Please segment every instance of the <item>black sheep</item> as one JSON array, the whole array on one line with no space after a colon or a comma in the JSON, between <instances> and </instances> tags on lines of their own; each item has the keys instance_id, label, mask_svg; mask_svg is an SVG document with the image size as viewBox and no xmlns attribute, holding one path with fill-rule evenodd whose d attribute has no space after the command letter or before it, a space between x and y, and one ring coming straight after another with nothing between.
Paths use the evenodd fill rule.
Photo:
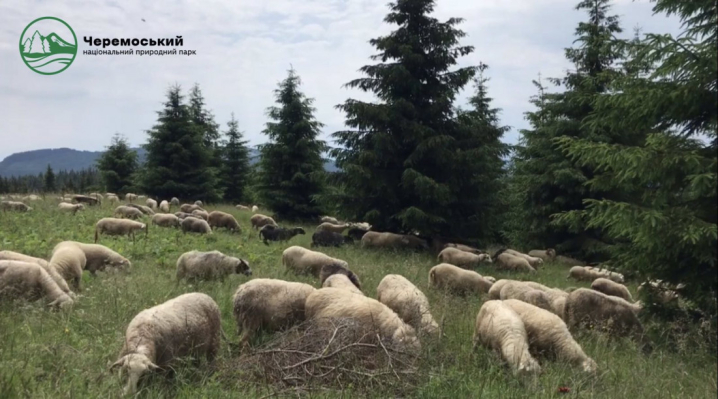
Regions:
<instances>
[{"instance_id":1,"label":"black sheep","mask_svg":"<svg viewBox=\"0 0 718 399\"><path fill-rule=\"evenodd\" d=\"M296 235L301 234L305 234L304 228L298 227L288 229L281 227L270 225L265 225L260 229L259 234L260 238L262 238L265 245L269 245L268 241L287 241Z\"/></svg>"},{"instance_id":2,"label":"black sheep","mask_svg":"<svg viewBox=\"0 0 718 399\"><path fill-rule=\"evenodd\" d=\"M355 240L361 240L365 233L366 233L370 230L363 229L359 227L352 227L348 230L347 235L350 237Z\"/></svg>"},{"instance_id":3,"label":"black sheep","mask_svg":"<svg viewBox=\"0 0 718 399\"><path fill-rule=\"evenodd\" d=\"M313 234L311 247L324 246L334 246L338 247L346 243L353 243L353 239L348 236L344 236L338 233L322 230L321 231L317 231Z\"/></svg>"}]
</instances>

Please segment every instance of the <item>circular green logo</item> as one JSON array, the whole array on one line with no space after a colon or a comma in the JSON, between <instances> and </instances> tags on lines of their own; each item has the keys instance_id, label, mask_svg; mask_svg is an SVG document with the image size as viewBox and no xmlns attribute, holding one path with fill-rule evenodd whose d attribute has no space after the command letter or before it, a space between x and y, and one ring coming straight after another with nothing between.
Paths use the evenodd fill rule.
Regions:
<instances>
[{"instance_id":1,"label":"circular green logo","mask_svg":"<svg viewBox=\"0 0 718 399\"><path fill-rule=\"evenodd\" d=\"M77 52L77 38L71 27L65 22L58 18L52 17L42 17L31 22L24 30L20 38L19 46L20 54L24 62L31 70L44 75L52 75L60 73L69 67L75 59Z\"/></svg>"}]
</instances>

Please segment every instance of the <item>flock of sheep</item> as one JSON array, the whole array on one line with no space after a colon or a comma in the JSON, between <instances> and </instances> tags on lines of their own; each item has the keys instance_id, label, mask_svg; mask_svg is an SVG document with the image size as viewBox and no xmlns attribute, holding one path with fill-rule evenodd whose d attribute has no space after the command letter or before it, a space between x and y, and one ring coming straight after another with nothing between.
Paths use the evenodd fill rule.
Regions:
<instances>
[{"instance_id":1,"label":"flock of sheep","mask_svg":"<svg viewBox=\"0 0 718 399\"><path fill-rule=\"evenodd\" d=\"M473 344L494 349L516 374L537 373L541 368L534 356L538 353L551 355L590 373L597 371L597 365L574 339L571 332L587 325L602 326L611 334L634 337L646 349L650 348L637 315L641 308L640 302L634 302L621 274L604 269L587 266L577 260L558 256L554 250L536 250L526 253L504 248L492 255L466 245L447 243L438 254L439 263L428 271L429 286L456 295L478 294L488 296L476 316ZM333 323L337 318L354 320L356 325L376 332L394 345L415 351L421 347L421 337L441 335L441 328L432 315L427 297L415 284L399 274L388 274L379 282L376 299L364 296L360 279L345 261L299 246L291 246L282 252L281 263L288 271L317 277L321 289L304 283L256 277L240 285L233 296L233 313L242 345L246 346L258 331L279 331L308 320L320 323ZM145 206L133 204L138 196L127 194L127 204L118 206L113 213L120 218L103 218L95 225L95 244L66 241L56 244L48 261L10 251L0 251L0 295L44 299L53 307L66 308L76 301L83 271L95 272L108 269L131 269L130 261L111 249L96 243L101 235L128 235L134 239L135 232L144 230L148 235L148 225L136 220L151 216L151 223L159 227L176 227L185 232L212 234L213 229L224 228L232 232L242 231L232 214L217 211L207 212L200 201L181 205L176 198L158 203L148 198ZM219 350L221 330L219 307L211 297L202 293L188 293L138 313L127 327L124 344L112 368L127 371L126 393L135 393L140 376L150 371L167 366L176 358L192 355L213 360ZM372 231L366 223L342 223L331 217L324 217L312 237L312 247L337 246L360 239L362 248L393 248L428 249L428 244L417 236ZM248 261L215 251L208 252L190 251L181 255L177 261L176 279L222 280L231 274L253 275ZM495 279L472 270L481 264L503 270L536 273L545 261L556 261L571 267L567 278L592 281L591 289L561 290L530 281ZM303 228L281 228L271 217L255 213L250 220L264 242L287 241L297 234L305 234ZM101 201L99 194L64 198L57 208L72 213ZM10 203L2 201L2 210L31 210ZM104 201L120 201L116 195L105 194ZM239 210L259 211L242 205L236 205ZM179 213L169 213L171 206L179 207Z\"/></svg>"}]
</instances>

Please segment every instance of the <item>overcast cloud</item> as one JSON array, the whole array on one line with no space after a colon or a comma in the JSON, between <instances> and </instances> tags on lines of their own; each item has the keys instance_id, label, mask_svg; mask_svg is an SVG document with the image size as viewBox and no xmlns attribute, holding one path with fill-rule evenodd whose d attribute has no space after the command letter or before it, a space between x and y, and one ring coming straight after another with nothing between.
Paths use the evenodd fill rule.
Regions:
<instances>
[{"instance_id":1,"label":"overcast cloud","mask_svg":"<svg viewBox=\"0 0 718 399\"><path fill-rule=\"evenodd\" d=\"M341 87L347 81L360 77L358 70L374 52L367 40L387 33L393 28L382 21L388 10L385 0L156 1L57 0L53 1L0 1L0 159L16 152L47 148L67 147L82 150L102 150L116 131L126 136L134 147L146 141L146 130L152 127L168 86L176 82L188 89L197 81L223 130L233 111L252 146L267 140L261 133L266 121L265 109L273 104L273 90L292 64L303 80L302 90L315 101L317 119L324 123L323 138L343 128L344 115L333 107L350 97L370 100L372 96ZM460 66L488 63L489 89L496 107L502 108L501 122L512 127L504 141L516 143L519 129L527 127L522 114L531 109L528 98L536 92L530 81L540 72L543 76L561 76L569 66L564 57L564 48L572 45L575 26L586 17L573 9L577 0L438 0L434 16L442 20L455 16L466 19L460 27L468 34L461 44L476 46L474 53L460 60ZM18 38L27 24L43 15L61 18L75 30L79 44L78 56L70 67L59 75L44 76L27 69L18 52ZM195 56L83 56L82 50L93 48L82 41L84 36L107 38L171 38L179 35L184 37L184 49L197 50ZM679 32L677 19L652 15L650 1L617 0L613 12L619 15L627 38L638 25L646 32ZM458 98L458 105L464 104L469 90Z\"/></svg>"}]
</instances>

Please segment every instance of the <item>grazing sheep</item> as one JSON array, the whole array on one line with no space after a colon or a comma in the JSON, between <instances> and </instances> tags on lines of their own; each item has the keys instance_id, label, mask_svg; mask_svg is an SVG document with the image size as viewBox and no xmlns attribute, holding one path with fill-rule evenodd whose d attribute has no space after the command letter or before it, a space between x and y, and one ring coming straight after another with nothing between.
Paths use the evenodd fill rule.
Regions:
<instances>
[{"instance_id":1,"label":"grazing sheep","mask_svg":"<svg viewBox=\"0 0 718 399\"><path fill-rule=\"evenodd\" d=\"M349 224L341 224L341 225L328 222L324 222L317 226L316 231L328 231L338 233L340 234L349 227L350 227Z\"/></svg>"},{"instance_id":2,"label":"grazing sheep","mask_svg":"<svg viewBox=\"0 0 718 399\"><path fill-rule=\"evenodd\" d=\"M4 297L13 298L25 298L32 301L42 298L46 298L50 306L55 307L65 308L72 305L73 301L72 297L62 290L46 270L46 269L36 263L13 260L0 260L0 298Z\"/></svg>"},{"instance_id":3,"label":"grazing sheep","mask_svg":"<svg viewBox=\"0 0 718 399\"><path fill-rule=\"evenodd\" d=\"M346 243L353 243L352 237L348 236L344 236L338 233L333 232L329 231L315 231L312 236L312 240L311 247L328 246L332 246L339 247Z\"/></svg>"},{"instance_id":4,"label":"grazing sheep","mask_svg":"<svg viewBox=\"0 0 718 399\"><path fill-rule=\"evenodd\" d=\"M249 207L239 204L235 206L238 210L243 211L251 211L251 209Z\"/></svg>"},{"instance_id":5,"label":"grazing sheep","mask_svg":"<svg viewBox=\"0 0 718 399\"><path fill-rule=\"evenodd\" d=\"M364 230L368 231L370 230L372 226L368 223L364 222L358 222L356 223L352 223L352 226Z\"/></svg>"},{"instance_id":6,"label":"grazing sheep","mask_svg":"<svg viewBox=\"0 0 718 399\"><path fill-rule=\"evenodd\" d=\"M117 361L111 365L110 370L119 368L128 372L128 381L123 391L124 394L135 394L141 376L149 371L170 366L175 359L190 355L196 358L204 357L212 363L219 349L221 328L219 307L211 297L202 293L188 293L169 300L164 303L142 311L133 318L126 330L125 340Z\"/></svg>"},{"instance_id":7,"label":"grazing sheep","mask_svg":"<svg viewBox=\"0 0 718 399\"><path fill-rule=\"evenodd\" d=\"M557 255L553 260L557 262L568 266L585 266L586 262L572 258L565 256L561 255Z\"/></svg>"},{"instance_id":8,"label":"grazing sheep","mask_svg":"<svg viewBox=\"0 0 718 399\"><path fill-rule=\"evenodd\" d=\"M186 213L191 213L196 210L203 210L202 207L199 206L195 204L182 204L180 207L180 211Z\"/></svg>"},{"instance_id":9,"label":"grazing sheep","mask_svg":"<svg viewBox=\"0 0 718 399\"><path fill-rule=\"evenodd\" d=\"M138 199L138 197L136 194L130 193L126 193L125 198L125 200L131 203L133 202L133 201Z\"/></svg>"},{"instance_id":10,"label":"grazing sheep","mask_svg":"<svg viewBox=\"0 0 718 399\"><path fill-rule=\"evenodd\" d=\"M85 255L86 259L84 270L88 270L93 275L95 275L97 271L104 271L108 267L116 269L120 269L129 270L131 267L131 262L120 254L105 246L97 244L89 244L72 241L64 241L57 244L54 248L58 248L65 245L74 245L81 249Z\"/></svg>"},{"instance_id":11,"label":"grazing sheep","mask_svg":"<svg viewBox=\"0 0 718 399\"><path fill-rule=\"evenodd\" d=\"M536 257L531 256L512 249L507 249L503 252L519 257L526 259L529 263L534 269L538 270L539 268L543 263L543 259Z\"/></svg>"},{"instance_id":12,"label":"grazing sheep","mask_svg":"<svg viewBox=\"0 0 718 399\"><path fill-rule=\"evenodd\" d=\"M489 300L482 305L476 317L475 328L473 339L473 347L475 348L480 344L495 351L499 352L515 374L531 374L540 372L540 364L530 355L528 337L525 326L519 315L510 307L501 301L497 300Z\"/></svg>"},{"instance_id":13,"label":"grazing sheep","mask_svg":"<svg viewBox=\"0 0 718 399\"><path fill-rule=\"evenodd\" d=\"M370 231L363 235L361 240L363 248L374 247L395 248L428 249L428 244L423 240L417 237L386 232L382 233Z\"/></svg>"},{"instance_id":14,"label":"grazing sheep","mask_svg":"<svg viewBox=\"0 0 718 399\"><path fill-rule=\"evenodd\" d=\"M183 233L191 232L193 233L208 234L212 234L212 230L208 223L205 220L192 217L187 217L180 222Z\"/></svg>"},{"instance_id":15,"label":"grazing sheep","mask_svg":"<svg viewBox=\"0 0 718 399\"><path fill-rule=\"evenodd\" d=\"M209 217L209 213L203 210L196 209L198 210L192 210L191 214L200 218L206 221L208 221Z\"/></svg>"},{"instance_id":16,"label":"grazing sheep","mask_svg":"<svg viewBox=\"0 0 718 399\"><path fill-rule=\"evenodd\" d=\"M91 206L96 205L101 205L101 200L98 198L94 198L89 196L81 195L74 195L73 197L72 195L72 200L77 203L81 203L86 204Z\"/></svg>"},{"instance_id":17,"label":"grazing sheep","mask_svg":"<svg viewBox=\"0 0 718 399\"><path fill-rule=\"evenodd\" d=\"M579 281L592 281L596 279L601 277L609 279L617 283L623 283L624 281L623 275L603 269L596 268L584 266L573 266L569 271L567 278L572 278Z\"/></svg>"},{"instance_id":18,"label":"grazing sheep","mask_svg":"<svg viewBox=\"0 0 718 399\"><path fill-rule=\"evenodd\" d=\"M259 211L259 207L255 205L253 205L251 210L254 214L255 213Z\"/></svg>"},{"instance_id":19,"label":"grazing sheep","mask_svg":"<svg viewBox=\"0 0 718 399\"><path fill-rule=\"evenodd\" d=\"M55 268L50 266L49 262L43 259L38 258L15 252L6 250L0 252L0 260L11 260L30 263L34 263L40 265L51 277L62 291L74 298L74 295L70 289L66 281Z\"/></svg>"},{"instance_id":20,"label":"grazing sheep","mask_svg":"<svg viewBox=\"0 0 718 399\"><path fill-rule=\"evenodd\" d=\"M333 288L322 288L314 292L307 297L305 307L305 314L307 319L312 319L320 323L328 323L333 326L335 319L351 319L357 322L359 326L390 340L397 346L405 346L410 349L420 349L420 343L416 335L414 328L405 323L393 310L376 300L341 289Z\"/></svg>"},{"instance_id":21,"label":"grazing sheep","mask_svg":"<svg viewBox=\"0 0 718 399\"><path fill-rule=\"evenodd\" d=\"M551 300L547 294L540 290L532 288L528 285L521 282L510 282L502 286L500 293L500 299L502 300L515 299L523 301L552 312L552 307Z\"/></svg>"},{"instance_id":22,"label":"grazing sheep","mask_svg":"<svg viewBox=\"0 0 718 399\"><path fill-rule=\"evenodd\" d=\"M3 201L1 202L0 203L0 207L3 211L12 210L12 211L27 212L32 210L32 208L21 202L11 201Z\"/></svg>"},{"instance_id":23,"label":"grazing sheep","mask_svg":"<svg viewBox=\"0 0 718 399\"><path fill-rule=\"evenodd\" d=\"M180 220L177 216L173 214L158 213L151 217L151 223L160 227L180 227Z\"/></svg>"},{"instance_id":24,"label":"grazing sheep","mask_svg":"<svg viewBox=\"0 0 718 399\"><path fill-rule=\"evenodd\" d=\"M556 253L555 249L551 248L544 250L533 250L529 251L528 255L534 257L540 258L541 259L545 262L552 261L556 258Z\"/></svg>"},{"instance_id":25,"label":"grazing sheep","mask_svg":"<svg viewBox=\"0 0 718 399\"><path fill-rule=\"evenodd\" d=\"M319 276L320 282L323 285L326 280L333 275L340 274L346 276L353 285L361 291L361 283L359 277L354 273L342 264L338 263L331 263L333 264L326 265L321 268Z\"/></svg>"},{"instance_id":26,"label":"grazing sheep","mask_svg":"<svg viewBox=\"0 0 718 399\"><path fill-rule=\"evenodd\" d=\"M83 210L85 209L84 205L80 203L76 204L73 204L65 202L62 202L58 204L58 206L59 210L65 212L71 212L74 216L79 210Z\"/></svg>"},{"instance_id":27,"label":"grazing sheep","mask_svg":"<svg viewBox=\"0 0 718 399\"><path fill-rule=\"evenodd\" d=\"M202 219L200 217L187 213L181 212L177 212L173 214L178 217L181 220L190 217L198 219Z\"/></svg>"},{"instance_id":28,"label":"grazing sheep","mask_svg":"<svg viewBox=\"0 0 718 399\"><path fill-rule=\"evenodd\" d=\"M459 294L474 293L487 293L491 287L492 283L483 278L480 274L470 270L466 270L450 264L443 263L432 267L429 272L429 285L436 288L445 289Z\"/></svg>"},{"instance_id":29,"label":"grazing sheep","mask_svg":"<svg viewBox=\"0 0 718 399\"><path fill-rule=\"evenodd\" d=\"M118 216L122 218L132 219L136 220L144 217L144 213L140 210L136 208L122 205L117 207L114 211L113 216Z\"/></svg>"},{"instance_id":30,"label":"grazing sheep","mask_svg":"<svg viewBox=\"0 0 718 399\"><path fill-rule=\"evenodd\" d=\"M247 261L239 258L228 256L218 251L205 252L201 252L195 251L186 252L178 258L176 276L178 280L185 278L189 280L209 280L218 279L223 281L225 277L233 273L251 276L252 272Z\"/></svg>"},{"instance_id":31,"label":"grazing sheep","mask_svg":"<svg viewBox=\"0 0 718 399\"><path fill-rule=\"evenodd\" d=\"M440 252L438 256L439 263L449 263L464 268L477 268L481 262L486 262L491 263L491 257L487 254L476 254L464 251L460 249L452 247L447 247Z\"/></svg>"},{"instance_id":32,"label":"grazing sheep","mask_svg":"<svg viewBox=\"0 0 718 399\"><path fill-rule=\"evenodd\" d=\"M313 275L318 278L324 265L339 264L348 269L348 262L331 257L323 253L314 251L298 246L292 246L283 251L282 258L282 263L288 270L292 270L297 273L308 273Z\"/></svg>"},{"instance_id":33,"label":"grazing sheep","mask_svg":"<svg viewBox=\"0 0 718 399\"><path fill-rule=\"evenodd\" d=\"M594 290L604 293L604 294L619 297L625 300L630 302L634 302L633 298L628 288L624 285L605 278L597 278L592 282L591 287Z\"/></svg>"},{"instance_id":34,"label":"grazing sheep","mask_svg":"<svg viewBox=\"0 0 718 399\"><path fill-rule=\"evenodd\" d=\"M502 302L517 313L523 322L528 336L531 353L547 353L555 356L558 360L567 362L575 367L580 367L584 372L593 373L597 370L596 362L587 356L579 344L575 341L563 320L556 315L546 310L516 299L510 299Z\"/></svg>"},{"instance_id":35,"label":"grazing sheep","mask_svg":"<svg viewBox=\"0 0 718 399\"><path fill-rule=\"evenodd\" d=\"M492 258L499 268L511 271L530 272L534 272L536 271L529 263L525 258L519 257L513 255L505 252L505 249L503 249L498 251Z\"/></svg>"},{"instance_id":36,"label":"grazing sheep","mask_svg":"<svg viewBox=\"0 0 718 399\"><path fill-rule=\"evenodd\" d=\"M157 210L158 206L158 204L156 200L149 198L147 200L146 198L146 203L147 207L148 207L154 211L155 210Z\"/></svg>"},{"instance_id":37,"label":"grazing sheep","mask_svg":"<svg viewBox=\"0 0 718 399\"><path fill-rule=\"evenodd\" d=\"M159 210L164 213L169 213L170 211L170 204L165 200L164 200L160 202L159 206Z\"/></svg>"},{"instance_id":38,"label":"grazing sheep","mask_svg":"<svg viewBox=\"0 0 718 399\"><path fill-rule=\"evenodd\" d=\"M82 274L87 264L87 258L84 252L77 246L71 243L67 243L63 245L57 244L54 249L49 263L50 267L54 268L66 281L74 290L79 291Z\"/></svg>"},{"instance_id":39,"label":"grazing sheep","mask_svg":"<svg viewBox=\"0 0 718 399\"><path fill-rule=\"evenodd\" d=\"M448 243L444 245L442 249L449 248L455 248L460 250L466 252L472 253L477 255L486 253L476 248L462 244L450 243Z\"/></svg>"},{"instance_id":40,"label":"grazing sheep","mask_svg":"<svg viewBox=\"0 0 718 399\"><path fill-rule=\"evenodd\" d=\"M120 200L118 196L114 194L109 194L106 196L106 200L111 203L118 203Z\"/></svg>"},{"instance_id":41,"label":"grazing sheep","mask_svg":"<svg viewBox=\"0 0 718 399\"><path fill-rule=\"evenodd\" d=\"M410 325L416 330L431 335L438 335L440 331L439 325L434 319L430 312L429 303L427 298L421 290L403 276L395 274L389 274L382 279L377 288L377 299L394 311L405 322Z\"/></svg>"},{"instance_id":42,"label":"grazing sheep","mask_svg":"<svg viewBox=\"0 0 718 399\"><path fill-rule=\"evenodd\" d=\"M350 227L348 231L347 232L347 236L351 237L354 240L361 240L362 238L369 230L358 227Z\"/></svg>"},{"instance_id":43,"label":"grazing sheep","mask_svg":"<svg viewBox=\"0 0 718 399\"><path fill-rule=\"evenodd\" d=\"M135 239L135 231L139 231L144 230L147 238L149 229L148 229L146 224L132 220L109 218L103 218L96 223L95 228L95 244L98 240L100 235L104 234L109 235L127 235L131 237L134 242Z\"/></svg>"},{"instance_id":44,"label":"grazing sheep","mask_svg":"<svg viewBox=\"0 0 718 399\"><path fill-rule=\"evenodd\" d=\"M482 276L484 279L492 283L492 284L496 282L497 281L496 278L495 278L491 276Z\"/></svg>"},{"instance_id":45,"label":"grazing sheep","mask_svg":"<svg viewBox=\"0 0 718 399\"><path fill-rule=\"evenodd\" d=\"M210 227L215 228L225 228L229 230L234 233L241 233L241 229L239 224L233 215L224 212L218 211L213 211L208 214L207 220Z\"/></svg>"},{"instance_id":46,"label":"grazing sheep","mask_svg":"<svg viewBox=\"0 0 718 399\"><path fill-rule=\"evenodd\" d=\"M170 201L171 206L180 206L180 202L178 198L174 197L172 197Z\"/></svg>"},{"instance_id":47,"label":"grazing sheep","mask_svg":"<svg viewBox=\"0 0 718 399\"><path fill-rule=\"evenodd\" d=\"M251 227L257 230L265 225L269 225L278 226L274 219L268 216L260 214L254 214L250 219Z\"/></svg>"},{"instance_id":48,"label":"grazing sheep","mask_svg":"<svg viewBox=\"0 0 718 399\"><path fill-rule=\"evenodd\" d=\"M200 200L198 200L194 202L194 205L196 205L200 207L203 207L204 206L202 201Z\"/></svg>"},{"instance_id":49,"label":"grazing sheep","mask_svg":"<svg viewBox=\"0 0 718 399\"><path fill-rule=\"evenodd\" d=\"M263 329L269 332L289 327L305 320L305 303L308 296L317 290L309 284L272 279L254 279L240 285L233 296L233 312L238 328L238 334L241 334L240 344L248 344L249 339L259 330Z\"/></svg>"},{"instance_id":50,"label":"grazing sheep","mask_svg":"<svg viewBox=\"0 0 718 399\"><path fill-rule=\"evenodd\" d=\"M319 220L323 223L331 223L336 225L340 225L341 224L336 218L328 216L322 216Z\"/></svg>"},{"instance_id":51,"label":"grazing sheep","mask_svg":"<svg viewBox=\"0 0 718 399\"><path fill-rule=\"evenodd\" d=\"M262 238L265 245L269 245L268 241L287 241L297 235L304 235L305 233L304 229L300 227L296 227L288 229L271 225L265 225L260 229L259 233L259 237Z\"/></svg>"},{"instance_id":52,"label":"grazing sheep","mask_svg":"<svg viewBox=\"0 0 718 399\"><path fill-rule=\"evenodd\" d=\"M350 279L346 275L340 274L333 274L326 278L322 284L322 288L334 288L346 290L355 294L364 295L362 291L356 287Z\"/></svg>"},{"instance_id":53,"label":"grazing sheep","mask_svg":"<svg viewBox=\"0 0 718 399\"><path fill-rule=\"evenodd\" d=\"M140 211L145 215L151 216L155 214L155 212L149 207L142 205L130 203L124 205L131 208L134 208Z\"/></svg>"}]
</instances>

